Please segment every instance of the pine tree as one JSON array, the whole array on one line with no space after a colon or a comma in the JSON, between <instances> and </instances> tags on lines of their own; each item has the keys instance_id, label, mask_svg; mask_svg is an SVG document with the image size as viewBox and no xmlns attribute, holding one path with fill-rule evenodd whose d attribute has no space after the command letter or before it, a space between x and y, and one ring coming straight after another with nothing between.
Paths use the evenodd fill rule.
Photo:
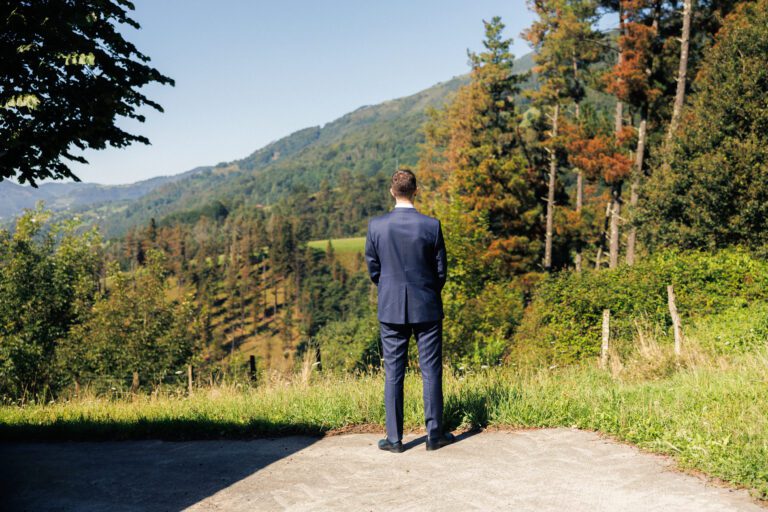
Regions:
<instances>
[{"instance_id":1,"label":"pine tree","mask_svg":"<svg viewBox=\"0 0 768 512\"><path fill-rule=\"evenodd\" d=\"M542 247L541 206L538 197L541 188L536 171L526 159L518 131L519 116L515 108L514 98L524 77L513 73L513 57L510 51L511 40L502 37L504 25L497 16L485 24L484 52L468 52L472 68L470 83L459 90L454 100L444 113L436 115L428 130L432 132L428 139L420 167L426 171L426 198L430 201L443 197L459 203L458 208L467 214L451 216L459 223L477 224L478 231L486 223L488 236L480 257L487 269L499 276L523 274L535 270ZM446 231L467 232L467 227L446 225Z\"/></svg>"}]
</instances>

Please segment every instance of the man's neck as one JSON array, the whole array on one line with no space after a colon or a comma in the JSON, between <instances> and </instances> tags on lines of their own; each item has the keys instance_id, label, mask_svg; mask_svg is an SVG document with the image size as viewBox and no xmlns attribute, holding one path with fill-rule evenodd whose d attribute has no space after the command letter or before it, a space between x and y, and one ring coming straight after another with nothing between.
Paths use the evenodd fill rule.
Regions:
<instances>
[{"instance_id":1,"label":"man's neck","mask_svg":"<svg viewBox=\"0 0 768 512\"><path fill-rule=\"evenodd\" d=\"M412 201L405 199L401 199L397 198L396 201L395 207L398 208L415 208L415 207Z\"/></svg>"}]
</instances>

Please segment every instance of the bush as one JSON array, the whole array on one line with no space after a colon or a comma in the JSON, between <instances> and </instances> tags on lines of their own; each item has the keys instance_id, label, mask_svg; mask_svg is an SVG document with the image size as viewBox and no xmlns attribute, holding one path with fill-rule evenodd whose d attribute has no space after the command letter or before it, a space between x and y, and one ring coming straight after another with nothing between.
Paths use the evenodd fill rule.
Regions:
<instances>
[{"instance_id":1,"label":"bush","mask_svg":"<svg viewBox=\"0 0 768 512\"><path fill-rule=\"evenodd\" d=\"M342 321L331 322L321 328L314 339L320 350L321 363L324 370L339 370L350 371L367 369L369 365L377 368L381 366L380 338L379 325L375 313Z\"/></svg>"},{"instance_id":2,"label":"bush","mask_svg":"<svg viewBox=\"0 0 768 512\"><path fill-rule=\"evenodd\" d=\"M444 321L444 351L446 358L455 366L475 366L485 364L499 364L523 315L524 300L522 287L515 281L503 282L489 282L475 295L468 293L461 287L454 287L449 284L443 294L446 317Z\"/></svg>"},{"instance_id":3,"label":"bush","mask_svg":"<svg viewBox=\"0 0 768 512\"><path fill-rule=\"evenodd\" d=\"M618 349L635 335L635 321L642 320L666 329L671 325L667 303L667 285L674 285L679 313L685 319L699 318L721 312L739 302L761 300L768 297L768 263L754 258L743 250L731 249L715 253L697 252L662 252L634 266L624 266L611 270L575 272L565 272L546 277L537 288L516 335L513 351L517 356L549 364L566 364L599 354L601 335L602 310L610 309L612 338L618 341Z\"/></svg>"},{"instance_id":4,"label":"bush","mask_svg":"<svg viewBox=\"0 0 768 512\"><path fill-rule=\"evenodd\" d=\"M133 384L134 373L139 379L139 384L146 388L158 386L169 379L176 381L175 372L183 371L195 352L195 313L188 297L179 302L167 299L167 283L164 273L165 262L162 252L149 250L146 264L131 273L120 272L116 263L110 266L108 280L110 284L108 293L100 294L81 324L73 326L68 335L60 341L56 349L57 363L63 382L87 383L99 391L114 386Z\"/></svg>"}]
</instances>

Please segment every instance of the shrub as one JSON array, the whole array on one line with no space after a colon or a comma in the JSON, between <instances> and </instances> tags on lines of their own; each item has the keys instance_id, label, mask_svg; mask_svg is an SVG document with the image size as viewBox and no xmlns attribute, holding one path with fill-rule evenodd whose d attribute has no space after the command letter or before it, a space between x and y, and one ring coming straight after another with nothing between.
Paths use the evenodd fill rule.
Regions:
<instances>
[{"instance_id":1,"label":"shrub","mask_svg":"<svg viewBox=\"0 0 768 512\"><path fill-rule=\"evenodd\" d=\"M500 282L488 282L475 296L458 287L454 288L449 286L444 293L444 304L446 316L444 323L444 352L448 361L455 366L496 364L500 362L523 315L524 300L522 287L515 281L504 281Z\"/></svg>"},{"instance_id":2,"label":"shrub","mask_svg":"<svg viewBox=\"0 0 768 512\"><path fill-rule=\"evenodd\" d=\"M715 253L665 251L634 266L624 266L611 270L575 272L565 272L546 277L537 288L516 335L513 350L516 356L551 364L567 364L599 353L603 309L611 310L611 336L618 342L618 349L634 336L636 320L643 320L666 329L671 324L667 303L667 285L674 285L679 313L685 319L699 318L724 311L738 302L760 300L768 297L768 263L754 258L743 250L731 249Z\"/></svg>"},{"instance_id":3,"label":"shrub","mask_svg":"<svg viewBox=\"0 0 768 512\"><path fill-rule=\"evenodd\" d=\"M342 321L330 322L320 329L314 340L320 350L321 365L324 370L339 370L350 371L367 369L370 365L377 368L381 365L379 324L374 313Z\"/></svg>"},{"instance_id":4,"label":"shrub","mask_svg":"<svg viewBox=\"0 0 768 512\"><path fill-rule=\"evenodd\" d=\"M685 332L686 338L695 340L704 348L713 353L721 354L753 351L761 347L765 347L768 340L768 303L760 302L751 304L743 300L737 300L734 305L716 314L697 319Z\"/></svg>"}]
</instances>

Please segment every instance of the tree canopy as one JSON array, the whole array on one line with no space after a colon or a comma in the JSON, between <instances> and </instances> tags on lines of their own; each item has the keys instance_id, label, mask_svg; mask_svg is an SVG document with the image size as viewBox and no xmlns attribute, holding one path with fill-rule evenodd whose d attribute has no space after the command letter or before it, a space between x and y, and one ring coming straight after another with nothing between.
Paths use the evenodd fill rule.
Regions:
<instances>
[{"instance_id":1,"label":"tree canopy","mask_svg":"<svg viewBox=\"0 0 768 512\"><path fill-rule=\"evenodd\" d=\"M768 176L768 113L765 105L768 94L768 1L744 2L726 20L711 51L707 54L694 82L694 93L680 130L676 133L668 154L669 165L656 170L646 188L647 199L642 203L640 222L645 226L647 242L651 247L672 246L687 248L714 248L738 244L764 250L768 243L768 191L765 186Z\"/></svg>"},{"instance_id":2,"label":"tree canopy","mask_svg":"<svg viewBox=\"0 0 768 512\"><path fill-rule=\"evenodd\" d=\"M147 64L151 60L120 34L120 26L140 27L127 13L135 7L128 0L89 0L74 2L62 0L23 0L3 3L0 12L4 25L0 35L0 59L3 63L0 80L0 180L15 177L21 182L36 186L37 181L45 179L77 179L66 161L88 163L76 150L103 149L107 146L123 147L135 142L150 143L146 137L129 133L117 126L117 117L145 120L140 108L147 106L162 112L162 107L141 92L142 87L153 82L174 85L173 80Z\"/></svg>"}]
</instances>

